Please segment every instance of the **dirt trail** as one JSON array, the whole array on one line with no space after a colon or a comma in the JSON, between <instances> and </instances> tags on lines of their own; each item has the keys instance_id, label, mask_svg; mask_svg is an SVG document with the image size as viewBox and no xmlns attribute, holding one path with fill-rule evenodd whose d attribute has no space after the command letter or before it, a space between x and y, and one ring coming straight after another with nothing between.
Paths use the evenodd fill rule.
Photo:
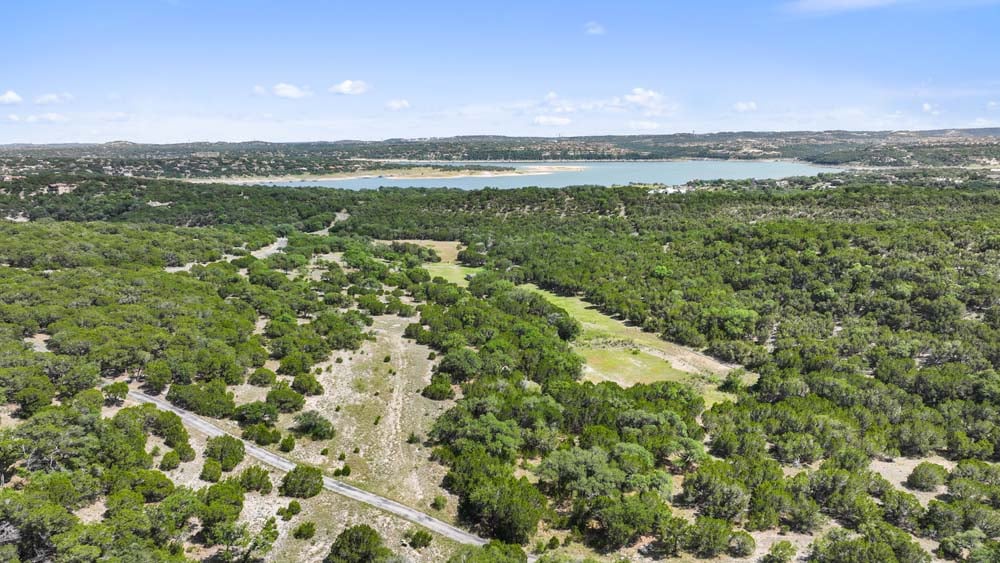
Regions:
<instances>
[{"instance_id":1,"label":"dirt trail","mask_svg":"<svg viewBox=\"0 0 1000 563\"><path fill-rule=\"evenodd\" d=\"M424 513L391 500L324 475L323 482L324 488L339 495L364 503L401 517L457 542L473 545L484 545L487 541L464 530L457 528ZM211 437L229 434L212 422L187 411L174 406L163 399L145 394L138 391L129 391L129 397L137 402L154 404L157 408L177 414L185 425ZM291 471L296 466L295 462L289 460L250 442L243 441L247 455L283 472Z\"/></svg>"}]
</instances>

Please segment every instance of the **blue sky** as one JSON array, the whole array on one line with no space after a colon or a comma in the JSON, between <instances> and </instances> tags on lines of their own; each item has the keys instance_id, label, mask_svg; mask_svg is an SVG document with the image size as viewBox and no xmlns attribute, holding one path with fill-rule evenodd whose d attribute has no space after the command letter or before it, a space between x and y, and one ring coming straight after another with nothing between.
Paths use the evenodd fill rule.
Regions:
<instances>
[{"instance_id":1,"label":"blue sky","mask_svg":"<svg viewBox=\"0 0 1000 563\"><path fill-rule=\"evenodd\" d=\"M560 135L814 129L911 129L1000 126L1000 2L988 0L921 0L587 1L423 2L256 0L10 0L0 5L0 17L6 24L0 52L0 142L88 142L124 139L140 142L373 139L467 134Z\"/></svg>"}]
</instances>

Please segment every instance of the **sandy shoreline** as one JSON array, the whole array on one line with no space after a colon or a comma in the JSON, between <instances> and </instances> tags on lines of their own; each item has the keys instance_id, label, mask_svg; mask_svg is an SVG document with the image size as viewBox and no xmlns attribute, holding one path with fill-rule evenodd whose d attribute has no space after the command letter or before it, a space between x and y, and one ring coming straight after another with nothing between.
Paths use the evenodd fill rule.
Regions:
<instances>
[{"instance_id":1,"label":"sandy shoreline","mask_svg":"<svg viewBox=\"0 0 1000 563\"><path fill-rule=\"evenodd\" d=\"M245 177L192 178L180 180L195 183L213 183L246 184L305 182L340 181L380 178L388 180L428 179L447 179L477 177L489 178L498 177L546 175L561 172L569 172L585 170L586 166L577 166L560 164L531 166L513 170L498 171L480 170L462 170L451 173L438 170L428 171L421 170L409 171L374 171L362 174L351 173L316 175L296 175Z\"/></svg>"}]
</instances>

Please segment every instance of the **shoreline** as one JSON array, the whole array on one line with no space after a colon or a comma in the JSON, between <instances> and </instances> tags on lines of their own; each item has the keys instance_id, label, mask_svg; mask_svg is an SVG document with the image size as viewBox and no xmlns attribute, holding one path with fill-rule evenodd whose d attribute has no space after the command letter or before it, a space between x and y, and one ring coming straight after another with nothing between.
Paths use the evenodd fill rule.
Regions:
<instances>
[{"instance_id":1,"label":"shoreline","mask_svg":"<svg viewBox=\"0 0 1000 563\"><path fill-rule=\"evenodd\" d=\"M177 178L170 179L199 184L220 183L235 185L280 184L327 182L378 179L393 180L439 180L473 178L495 178L525 176L542 176L565 172L577 172L587 170L591 164L612 163L673 163L696 162L765 163L788 163L805 165L821 169L829 169L831 173L886 169L895 167L875 167L856 165L835 165L819 164L792 158L739 159L683 158L676 159L536 160L488 160L466 161L387 159L365 159L370 162L401 163L411 163L415 165L411 170L374 170L351 173L311 174L292 174L273 176L256 176ZM459 169L454 172L423 168L419 165L447 165L458 166L464 164L522 164L521 168L500 171Z\"/></svg>"},{"instance_id":2,"label":"shoreline","mask_svg":"<svg viewBox=\"0 0 1000 563\"><path fill-rule=\"evenodd\" d=\"M610 163L666 163L689 162L738 162L743 163L770 162L774 163L779 162L800 164L824 168L847 168L853 165L847 164L836 165L815 163L795 158L783 158L779 157L746 159L732 158L687 157L681 158L631 159L563 159L535 160L515 160L507 159L485 160L422 160L400 159L364 159L370 162L380 162L396 164L404 163L436 165L485 164L537 164L556 163L560 165L579 163L591 164ZM893 167L874 167L878 168L895 168Z\"/></svg>"},{"instance_id":3,"label":"shoreline","mask_svg":"<svg viewBox=\"0 0 1000 563\"><path fill-rule=\"evenodd\" d=\"M296 175L241 177L185 178L176 179L193 183L223 183L239 185L304 182L343 181L382 178L388 180L408 180L421 179L432 180L462 178L488 178L522 176L537 176L563 172L583 171L586 166L544 165L506 171L489 171L463 170L452 173L437 171L429 174L417 173L407 173L407 171L387 171L381 174L376 169L368 173L352 173L317 175L306 174Z\"/></svg>"}]
</instances>

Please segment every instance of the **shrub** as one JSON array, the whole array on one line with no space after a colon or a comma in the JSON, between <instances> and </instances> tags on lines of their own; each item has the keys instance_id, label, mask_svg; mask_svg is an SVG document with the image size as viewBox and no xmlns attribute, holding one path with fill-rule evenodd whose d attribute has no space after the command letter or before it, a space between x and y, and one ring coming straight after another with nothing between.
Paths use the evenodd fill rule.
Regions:
<instances>
[{"instance_id":1,"label":"shrub","mask_svg":"<svg viewBox=\"0 0 1000 563\"><path fill-rule=\"evenodd\" d=\"M159 468L162 471L167 471L175 469L179 466L181 461L180 456L174 449L166 453L160 461Z\"/></svg>"},{"instance_id":2,"label":"shrub","mask_svg":"<svg viewBox=\"0 0 1000 563\"><path fill-rule=\"evenodd\" d=\"M426 387L420 392L423 396L429 399L437 401L444 400L453 399L455 395L450 382L446 377L436 375L432 377L432 383Z\"/></svg>"},{"instance_id":3,"label":"shrub","mask_svg":"<svg viewBox=\"0 0 1000 563\"><path fill-rule=\"evenodd\" d=\"M280 451L285 452L290 452L294 449L295 445L295 438L291 435L287 435L280 440L279 447Z\"/></svg>"},{"instance_id":4,"label":"shrub","mask_svg":"<svg viewBox=\"0 0 1000 563\"><path fill-rule=\"evenodd\" d=\"M257 368L249 377L247 382L253 385L264 387L273 385L276 381L276 376L275 372L267 368Z\"/></svg>"},{"instance_id":5,"label":"shrub","mask_svg":"<svg viewBox=\"0 0 1000 563\"><path fill-rule=\"evenodd\" d=\"M441 495L436 495L431 503L431 507L436 510L441 510L445 508L447 504L447 499Z\"/></svg>"},{"instance_id":6,"label":"shrub","mask_svg":"<svg viewBox=\"0 0 1000 563\"><path fill-rule=\"evenodd\" d=\"M385 546L382 538L375 530L365 524L350 527L340 533L331 547L330 551L323 563L380 563L387 560L392 556L392 552Z\"/></svg>"},{"instance_id":7,"label":"shrub","mask_svg":"<svg viewBox=\"0 0 1000 563\"><path fill-rule=\"evenodd\" d=\"M111 405L120 405L126 397L129 391L128 385L124 382L119 381L108 385L103 388L106 404Z\"/></svg>"},{"instance_id":8,"label":"shrub","mask_svg":"<svg viewBox=\"0 0 1000 563\"><path fill-rule=\"evenodd\" d=\"M940 465L927 462L922 462L916 466L907 478L905 483L907 487L915 490L928 492L933 491L944 483L948 474L946 469Z\"/></svg>"},{"instance_id":9,"label":"shrub","mask_svg":"<svg viewBox=\"0 0 1000 563\"><path fill-rule=\"evenodd\" d=\"M210 458L206 459L199 477L202 480L208 482L215 483L220 480L222 473L222 467L219 461L215 459Z\"/></svg>"},{"instance_id":10,"label":"shrub","mask_svg":"<svg viewBox=\"0 0 1000 563\"><path fill-rule=\"evenodd\" d=\"M240 483L245 490L250 491L257 491L263 494L269 494L273 486L268 471L258 466L251 466L244 470L240 476Z\"/></svg>"},{"instance_id":11,"label":"shrub","mask_svg":"<svg viewBox=\"0 0 1000 563\"><path fill-rule=\"evenodd\" d=\"M285 474L279 489L282 495L287 496L301 498L309 498L318 494L323 488L322 472L317 468L301 465L297 465L293 470Z\"/></svg>"},{"instance_id":12,"label":"shrub","mask_svg":"<svg viewBox=\"0 0 1000 563\"><path fill-rule=\"evenodd\" d=\"M255 401L236 407L233 417L241 426L245 426L255 424L264 424L271 427L278 419L278 410L275 405L260 401Z\"/></svg>"},{"instance_id":13,"label":"shrub","mask_svg":"<svg viewBox=\"0 0 1000 563\"><path fill-rule=\"evenodd\" d=\"M730 523L724 520L707 517L698 517L694 523L687 528L684 540L685 548L699 557L712 558L727 550L732 533Z\"/></svg>"},{"instance_id":14,"label":"shrub","mask_svg":"<svg viewBox=\"0 0 1000 563\"><path fill-rule=\"evenodd\" d=\"M225 382L221 379L215 379L206 383L187 385L173 384L167 394L166 399L179 407L203 416L221 418L231 416L235 408L233 394L227 391Z\"/></svg>"},{"instance_id":15,"label":"shrub","mask_svg":"<svg viewBox=\"0 0 1000 563\"><path fill-rule=\"evenodd\" d=\"M756 543L753 537L745 531L740 530L733 533L729 540L728 551L729 555L739 558L750 556L756 549Z\"/></svg>"},{"instance_id":16,"label":"shrub","mask_svg":"<svg viewBox=\"0 0 1000 563\"><path fill-rule=\"evenodd\" d=\"M242 461L245 456L245 447L242 441L227 435L224 435L208 439L205 452L206 457L217 460L220 464L222 471L228 472L234 468Z\"/></svg>"},{"instance_id":17,"label":"shrub","mask_svg":"<svg viewBox=\"0 0 1000 563\"><path fill-rule=\"evenodd\" d=\"M319 413L315 411L306 411L296 416L294 430L301 434L308 435L311 439L316 440L331 439L335 433L332 422L325 418Z\"/></svg>"},{"instance_id":18,"label":"shrub","mask_svg":"<svg viewBox=\"0 0 1000 563\"><path fill-rule=\"evenodd\" d=\"M291 518L300 513L302 509L300 504L297 500L292 500L287 507L281 508L278 509L277 514L285 521L291 520Z\"/></svg>"},{"instance_id":19,"label":"shrub","mask_svg":"<svg viewBox=\"0 0 1000 563\"><path fill-rule=\"evenodd\" d=\"M243 439L252 441L258 445L264 446L277 443L281 440L281 434L279 430L269 427L261 423L248 426L243 431L242 435Z\"/></svg>"},{"instance_id":20,"label":"shrub","mask_svg":"<svg viewBox=\"0 0 1000 563\"><path fill-rule=\"evenodd\" d=\"M303 406L305 401L304 396L289 387L286 382L277 382L268 393L266 397L266 402L275 406L281 412L288 413L300 410Z\"/></svg>"},{"instance_id":21,"label":"shrub","mask_svg":"<svg viewBox=\"0 0 1000 563\"><path fill-rule=\"evenodd\" d=\"M315 535L315 524L312 522L303 522L294 529L292 534L295 539L301 539L305 540L310 539Z\"/></svg>"},{"instance_id":22,"label":"shrub","mask_svg":"<svg viewBox=\"0 0 1000 563\"><path fill-rule=\"evenodd\" d=\"M767 554L761 559L761 563L790 563L796 554L796 549L792 543L786 540L782 540L773 544Z\"/></svg>"},{"instance_id":23,"label":"shrub","mask_svg":"<svg viewBox=\"0 0 1000 563\"><path fill-rule=\"evenodd\" d=\"M295 391L310 396L323 394L324 389L313 374L309 373L303 373L294 377L291 388Z\"/></svg>"},{"instance_id":24,"label":"shrub","mask_svg":"<svg viewBox=\"0 0 1000 563\"><path fill-rule=\"evenodd\" d=\"M409 530L404 536L406 543L411 547L415 549L421 549L430 545L433 538L431 534L425 530L419 529L417 530Z\"/></svg>"}]
</instances>

